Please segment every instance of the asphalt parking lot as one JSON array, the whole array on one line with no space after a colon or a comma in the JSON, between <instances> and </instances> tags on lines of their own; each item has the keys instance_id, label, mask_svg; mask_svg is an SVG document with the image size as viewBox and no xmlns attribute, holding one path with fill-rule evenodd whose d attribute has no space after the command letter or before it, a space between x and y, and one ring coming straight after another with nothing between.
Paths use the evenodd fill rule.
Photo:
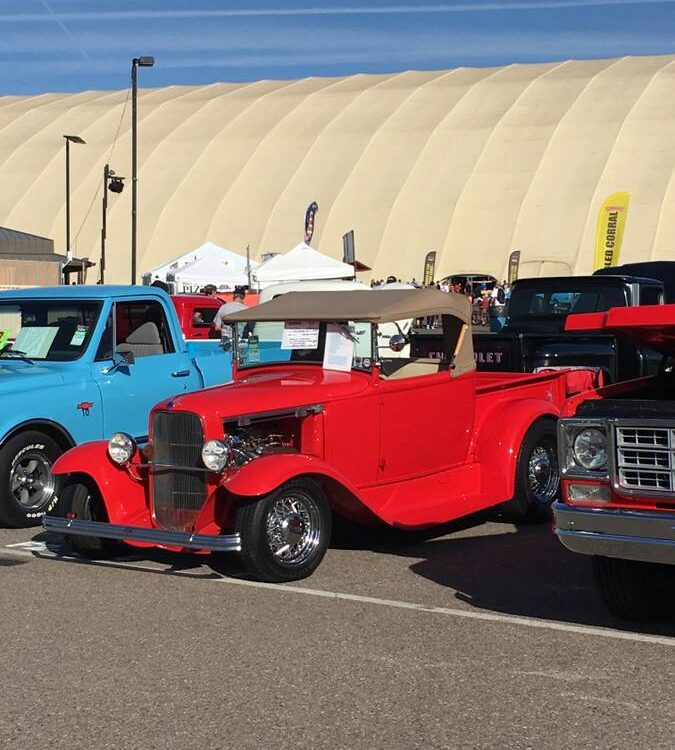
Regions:
<instances>
[{"instance_id":1,"label":"asphalt parking lot","mask_svg":"<svg viewBox=\"0 0 675 750\"><path fill-rule=\"evenodd\" d=\"M564 551L546 525L520 527L475 519L474 525L450 527L443 536L427 539L391 534L341 533L314 577L290 586L260 585L245 579L234 557L175 556L163 553L130 554L116 560L93 563L66 556L58 539L33 530L0 530L0 571L2 611L0 746L10 748L369 748L642 748L671 750L674 730L675 622L633 627L608 616L595 595L587 559Z\"/></svg>"}]
</instances>

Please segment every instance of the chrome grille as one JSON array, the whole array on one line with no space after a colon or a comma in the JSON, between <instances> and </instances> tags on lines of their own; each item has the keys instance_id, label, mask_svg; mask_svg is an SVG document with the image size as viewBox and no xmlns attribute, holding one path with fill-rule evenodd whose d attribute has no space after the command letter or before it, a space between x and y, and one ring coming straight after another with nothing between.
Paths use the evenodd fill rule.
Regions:
<instances>
[{"instance_id":1,"label":"chrome grille","mask_svg":"<svg viewBox=\"0 0 675 750\"><path fill-rule=\"evenodd\" d=\"M206 500L207 493L206 474L202 471L190 471L191 467L202 468L201 451L204 440L201 422L196 414L181 412L159 412L154 415L152 424L153 454L153 463L188 468L170 468L152 467L152 503L154 516L158 524L167 529L179 531L191 531Z\"/></svg>"},{"instance_id":2,"label":"chrome grille","mask_svg":"<svg viewBox=\"0 0 675 750\"><path fill-rule=\"evenodd\" d=\"M675 492L675 430L668 427L654 426L616 425L616 443L618 482L621 487L633 490L671 492Z\"/></svg>"}]
</instances>

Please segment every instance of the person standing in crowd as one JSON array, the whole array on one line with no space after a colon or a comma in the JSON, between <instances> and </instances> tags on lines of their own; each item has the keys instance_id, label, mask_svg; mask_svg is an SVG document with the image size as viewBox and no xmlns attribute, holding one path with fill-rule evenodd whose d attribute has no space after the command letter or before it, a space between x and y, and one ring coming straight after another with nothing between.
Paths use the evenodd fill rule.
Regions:
<instances>
[{"instance_id":1,"label":"person standing in crowd","mask_svg":"<svg viewBox=\"0 0 675 750\"><path fill-rule=\"evenodd\" d=\"M489 311L490 317L490 330L493 332L498 332L502 330L506 319L505 314L506 295L504 287L505 281L501 285L496 283L490 294L490 307Z\"/></svg>"},{"instance_id":2,"label":"person standing in crowd","mask_svg":"<svg viewBox=\"0 0 675 750\"><path fill-rule=\"evenodd\" d=\"M230 349L233 336L233 330L231 325L223 323L223 317L246 308L244 303L245 295L245 290L240 287L234 289L232 301L223 304L218 310L213 321L215 330L220 332L221 339L221 343L225 349Z\"/></svg>"},{"instance_id":3,"label":"person standing in crowd","mask_svg":"<svg viewBox=\"0 0 675 750\"><path fill-rule=\"evenodd\" d=\"M162 280L156 275L151 285L152 286L160 288L169 293L170 293L170 289L169 284Z\"/></svg>"},{"instance_id":4,"label":"person standing in crowd","mask_svg":"<svg viewBox=\"0 0 675 750\"><path fill-rule=\"evenodd\" d=\"M206 284L200 291L201 293L211 297L217 297L217 289L216 285L212 284Z\"/></svg>"}]
</instances>

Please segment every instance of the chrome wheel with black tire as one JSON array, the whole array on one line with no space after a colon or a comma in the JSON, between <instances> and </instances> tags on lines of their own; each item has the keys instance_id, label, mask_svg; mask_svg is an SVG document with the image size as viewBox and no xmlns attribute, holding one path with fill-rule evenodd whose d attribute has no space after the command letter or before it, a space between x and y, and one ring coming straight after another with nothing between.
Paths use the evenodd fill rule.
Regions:
<instances>
[{"instance_id":1,"label":"chrome wheel with black tire","mask_svg":"<svg viewBox=\"0 0 675 750\"><path fill-rule=\"evenodd\" d=\"M550 518L552 505L559 496L560 490L560 475L558 462L556 424L555 419L543 418L534 423L529 429L522 442L517 463L514 497L502 506L501 510L503 517L513 521L536 521Z\"/></svg>"},{"instance_id":2,"label":"chrome wheel with black tire","mask_svg":"<svg viewBox=\"0 0 675 750\"><path fill-rule=\"evenodd\" d=\"M329 504L321 487L311 479L302 478L289 481L263 498L241 500L236 511L236 526L241 538L241 558L246 568L255 579L271 582L282 582L298 580L311 575L321 562L330 541L332 520Z\"/></svg>"},{"instance_id":3,"label":"chrome wheel with black tire","mask_svg":"<svg viewBox=\"0 0 675 750\"><path fill-rule=\"evenodd\" d=\"M19 434L7 441L0 450L0 524L11 527L26 527L38 525L41 518L55 500L55 479L51 472L51 467L64 450L52 438L38 431L31 430Z\"/></svg>"}]
</instances>

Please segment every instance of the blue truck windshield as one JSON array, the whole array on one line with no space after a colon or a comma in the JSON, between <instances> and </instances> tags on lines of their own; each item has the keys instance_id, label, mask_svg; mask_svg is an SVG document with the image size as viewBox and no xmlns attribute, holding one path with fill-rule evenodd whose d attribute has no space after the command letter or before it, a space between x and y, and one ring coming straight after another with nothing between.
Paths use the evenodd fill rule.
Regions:
<instances>
[{"instance_id":1,"label":"blue truck windshield","mask_svg":"<svg viewBox=\"0 0 675 750\"><path fill-rule=\"evenodd\" d=\"M100 302L61 301L49 300L14 300L10 302L0 302L0 357L4 359L13 359L18 358L43 361L69 361L77 359L85 352L99 316L101 306Z\"/></svg>"}]
</instances>

